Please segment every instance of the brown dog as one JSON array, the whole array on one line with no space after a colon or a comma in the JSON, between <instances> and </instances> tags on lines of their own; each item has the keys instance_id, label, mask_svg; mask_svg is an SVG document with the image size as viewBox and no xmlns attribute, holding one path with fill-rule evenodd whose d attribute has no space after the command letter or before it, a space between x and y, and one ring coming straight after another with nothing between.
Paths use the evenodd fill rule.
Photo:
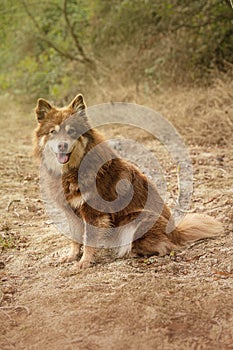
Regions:
<instances>
[{"instance_id":1,"label":"brown dog","mask_svg":"<svg viewBox=\"0 0 233 350\"><path fill-rule=\"evenodd\" d=\"M83 243L83 254L78 264L80 268L89 266L94 259L96 248L101 247L118 247L119 257L131 252L138 255L165 255L175 248L196 240L223 233L222 224L211 217L200 215L187 215L176 228L170 213L153 184L133 165L118 157L98 131L91 127L87 118L85 105L82 95L77 95L67 107L61 108L54 107L44 99L39 99L35 111L38 122L38 126L35 132L35 156L42 161L42 169L43 187L47 198L56 211L64 214L69 224L72 241L72 248L67 261L76 260L80 252L80 247Z\"/></svg>"}]
</instances>

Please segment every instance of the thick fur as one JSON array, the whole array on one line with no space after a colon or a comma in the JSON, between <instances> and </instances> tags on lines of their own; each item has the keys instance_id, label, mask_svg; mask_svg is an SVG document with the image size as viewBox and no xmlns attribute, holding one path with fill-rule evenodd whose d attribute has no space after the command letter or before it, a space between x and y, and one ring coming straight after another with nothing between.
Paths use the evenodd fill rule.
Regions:
<instances>
[{"instance_id":1,"label":"thick fur","mask_svg":"<svg viewBox=\"0 0 233 350\"><path fill-rule=\"evenodd\" d=\"M221 223L210 217L201 215L188 215L175 227L170 211L163 201L154 185L133 165L118 157L98 131L91 128L86 113L86 108L82 95L77 95L67 107L57 108L44 99L39 99L35 111L39 127L35 130L35 156L42 161L43 181L44 189L55 210L64 212L69 224L73 239L71 252L67 260L75 260L80 252L80 243L84 245L82 257L78 264L80 268L89 266L94 259L96 248L102 246L109 247L118 246L118 253L120 257L131 252L137 255L164 255L178 247L203 238L221 234L223 230ZM131 198L127 205L117 210L114 206L120 197L123 201L128 198L131 190L133 190ZM80 171L84 157L91 153L91 158L82 171ZM173 228L171 233L167 233L168 224ZM117 188L121 180L126 180L121 187ZM91 190L96 183L97 192ZM102 198L103 202L98 201L97 194ZM149 208L147 201L150 193Z\"/></svg>"}]
</instances>

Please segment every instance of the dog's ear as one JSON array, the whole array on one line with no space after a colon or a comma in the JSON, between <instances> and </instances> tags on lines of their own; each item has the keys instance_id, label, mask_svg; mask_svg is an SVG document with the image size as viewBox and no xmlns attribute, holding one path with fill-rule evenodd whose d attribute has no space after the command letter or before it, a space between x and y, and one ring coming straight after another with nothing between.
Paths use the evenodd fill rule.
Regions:
<instances>
[{"instance_id":1,"label":"dog's ear","mask_svg":"<svg viewBox=\"0 0 233 350\"><path fill-rule=\"evenodd\" d=\"M87 114L85 113L86 107L82 94L78 94L72 101L69 106L76 112L81 116L85 116Z\"/></svg>"},{"instance_id":2,"label":"dog's ear","mask_svg":"<svg viewBox=\"0 0 233 350\"><path fill-rule=\"evenodd\" d=\"M38 98L36 109L35 107L35 111L38 122L41 122L46 116L48 112L52 109L52 105L47 101L44 99L40 98L39 100Z\"/></svg>"}]
</instances>

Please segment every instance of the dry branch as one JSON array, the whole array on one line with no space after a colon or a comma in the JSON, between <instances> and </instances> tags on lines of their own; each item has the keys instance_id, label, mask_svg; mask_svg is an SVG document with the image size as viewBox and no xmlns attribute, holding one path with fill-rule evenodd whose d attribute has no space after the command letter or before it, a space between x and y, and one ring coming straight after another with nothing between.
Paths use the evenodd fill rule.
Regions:
<instances>
[{"instance_id":1,"label":"dry branch","mask_svg":"<svg viewBox=\"0 0 233 350\"><path fill-rule=\"evenodd\" d=\"M94 62L89 58L87 56L81 44L80 43L79 39L70 21L67 10L68 0L64 0L64 7L63 9L64 17L66 24L71 36L72 37L76 47L84 62L91 63L93 64Z\"/></svg>"},{"instance_id":2,"label":"dry branch","mask_svg":"<svg viewBox=\"0 0 233 350\"><path fill-rule=\"evenodd\" d=\"M46 38L46 35L29 9L25 1L23 0L22 1L22 3L24 7L26 13L33 23L39 34L38 39L39 39L45 42L48 46L52 48L61 56L72 61L77 61L81 63L85 63L87 60L82 57L75 55L73 55L68 52L63 50L59 47L53 43L53 42Z\"/></svg>"}]
</instances>

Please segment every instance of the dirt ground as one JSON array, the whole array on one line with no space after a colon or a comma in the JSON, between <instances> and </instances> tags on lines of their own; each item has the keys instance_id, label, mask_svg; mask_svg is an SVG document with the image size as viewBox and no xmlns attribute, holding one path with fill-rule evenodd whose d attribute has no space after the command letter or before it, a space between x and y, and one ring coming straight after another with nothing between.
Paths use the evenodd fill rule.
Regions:
<instances>
[{"instance_id":1,"label":"dirt ground","mask_svg":"<svg viewBox=\"0 0 233 350\"><path fill-rule=\"evenodd\" d=\"M69 242L52 224L45 212L39 191L38 167L31 157L31 136L35 123L32 107L14 104L14 99L6 96L0 97L1 105L0 134L1 146L0 170L1 174L0 273L0 350L23 349L91 350L104 349L180 349L233 349L233 248L232 244L233 224L233 153L232 144L233 122L232 87L219 82L211 89L159 93L154 100L131 99L159 110L173 123L183 137L189 149L194 168L194 190L190 211L207 213L222 220L225 226L225 234L219 237L198 242L164 257L116 259L109 251L100 252L96 263L93 267L78 272L72 263L60 263L69 250ZM133 130L132 135L149 148L160 159L171 194L170 203L177 186L174 166L165 158L154 140ZM112 136L121 133L113 129Z\"/></svg>"}]
</instances>

